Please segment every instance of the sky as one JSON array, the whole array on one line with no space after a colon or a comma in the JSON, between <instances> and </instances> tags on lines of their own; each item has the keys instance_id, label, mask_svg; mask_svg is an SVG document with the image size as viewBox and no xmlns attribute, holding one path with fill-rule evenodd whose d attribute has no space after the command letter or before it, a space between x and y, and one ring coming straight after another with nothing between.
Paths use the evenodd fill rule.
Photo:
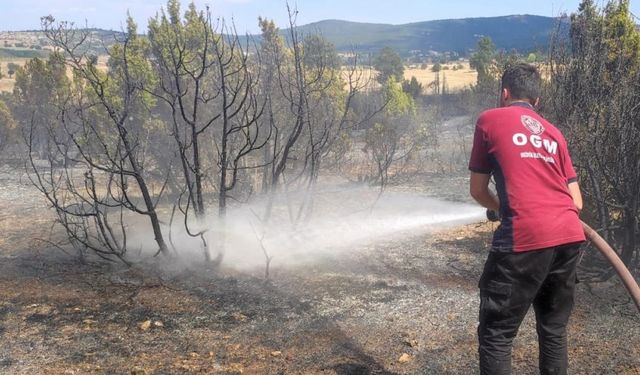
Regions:
<instances>
[{"instance_id":1,"label":"sky","mask_svg":"<svg viewBox=\"0 0 640 375\"><path fill-rule=\"evenodd\" d=\"M297 24L302 25L326 19L337 19L360 22L396 24L442 19L499 16L517 14L529 14L547 16L558 16L564 12L569 13L576 11L580 0L532 0L526 1L510 0L361 0L289 0L290 5L298 9ZM128 10L138 24L140 32L145 32L148 19L153 16L166 4L166 0L0 0L0 31L35 29L40 29L40 16L52 15L58 20L72 21L77 24L106 29L122 30ZM215 18L233 19L239 33L258 33L257 18L261 16L274 20L278 26L283 28L288 26L286 0L194 0L199 10L209 6ZM640 0L631 0L631 12L640 16ZM192 0L181 0L184 9Z\"/></svg>"}]
</instances>

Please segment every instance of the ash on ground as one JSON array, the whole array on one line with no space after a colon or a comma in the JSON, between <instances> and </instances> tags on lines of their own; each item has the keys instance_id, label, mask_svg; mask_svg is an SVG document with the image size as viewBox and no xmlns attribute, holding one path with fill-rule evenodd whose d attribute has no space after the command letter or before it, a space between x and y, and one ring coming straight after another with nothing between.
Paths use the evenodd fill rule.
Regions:
<instances>
[{"instance_id":1,"label":"ash on ground","mask_svg":"<svg viewBox=\"0 0 640 375\"><path fill-rule=\"evenodd\" d=\"M493 224L482 222L404 236L381 236L374 241L356 241L345 250L322 253L309 262L274 265L268 282L259 267L243 269L225 268L211 269L205 265L167 271L146 262L130 268L102 263L79 264L73 257L47 247L45 240L50 228L38 196L23 180L0 173L2 188L0 194L2 239L0 246L0 374L105 374L116 373L151 374L470 374L477 372L476 336L478 296L476 284L488 249ZM579 283L576 306L569 329L570 369L575 374L640 374L640 322L635 308L618 282L614 279L603 284ZM535 373L537 369L537 343L532 317L526 317L514 348L514 373Z\"/></svg>"}]
</instances>

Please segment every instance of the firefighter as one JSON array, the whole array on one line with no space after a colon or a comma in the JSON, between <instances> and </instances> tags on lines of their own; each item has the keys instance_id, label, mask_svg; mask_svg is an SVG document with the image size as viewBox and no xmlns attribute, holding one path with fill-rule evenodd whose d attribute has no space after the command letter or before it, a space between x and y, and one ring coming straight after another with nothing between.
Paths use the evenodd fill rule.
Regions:
<instances>
[{"instance_id":1,"label":"firefighter","mask_svg":"<svg viewBox=\"0 0 640 375\"><path fill-rule=\"evenodd\" d=\"M541 374L567 374L567 338L566 327L573 307L577 265L581 243L586 239L578 216L582 206L582 197L565 139L559 130L536 112L541 90L541 77L534 65L516 64L506 69L501 80L500 107L483 112L477 120L469 165L470 173L470 194L480 205L499 213L500 224L494 233L491 249L479 281L480 297L478 336L481 374L510 374L512 342L530 306L534 307L539 344L539 368ZM497 195L488 187L492 175L495 180Z\"/></svg>"}]
</instances>

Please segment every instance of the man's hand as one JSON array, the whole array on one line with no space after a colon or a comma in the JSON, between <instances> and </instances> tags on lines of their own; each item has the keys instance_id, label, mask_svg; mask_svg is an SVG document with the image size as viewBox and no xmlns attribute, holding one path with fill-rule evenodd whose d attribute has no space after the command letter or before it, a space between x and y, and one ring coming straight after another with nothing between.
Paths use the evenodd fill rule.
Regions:
<instances>
[{"instance_id":1,"label":"man's hand","mask_svg":"<svg viewBox=\"0 0 640 375\"><path fill-rule=\"evenodd\" d=\"M486 212L487 219L492 222L495 222L500 221L500 217L499 212L491 209L487 209Z\"/></svg>"},{"instance_id":2,"label":"man's hand","mask_svg":"<svg viewBox=\"0 0 640 375\"><path fill-rule=\"evenodd\" d=\"M492 193L489 189L489 185L490 175L481 173L471 172L470 179L470 194L478 203L484 207L495 211L499 211L499 201L496 195Z\"/></svg>"},{"instance_id":3,"label":"man's hand","mask_svg":"<svg viewBox=\"0 0 640 375\"><path fill-rule=\"evenodd\" d=\"M579 212L582 210L583 206L583 202L581 192L579 187L578 182L572 182L568 184L568 189L571 196L575 205Z\"/></svg>"}]
</instances>

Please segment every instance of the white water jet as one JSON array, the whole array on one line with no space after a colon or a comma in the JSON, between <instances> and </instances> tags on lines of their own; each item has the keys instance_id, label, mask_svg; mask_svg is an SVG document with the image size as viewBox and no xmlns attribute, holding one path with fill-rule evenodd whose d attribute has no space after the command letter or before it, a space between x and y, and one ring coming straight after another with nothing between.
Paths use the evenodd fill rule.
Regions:
<instances>
[{"instance_id":1,"label":"white water jet","mask_svg":"<svg viewBox=\"0 0 640 375\"><path fill-rule=\"evenodd\" d=\"M258 237L264 233L262 244L273 258L273 265L277 266L310 262L320 256L331 254L338 257L341 252L351 251L381 240L399 240L426 233L435 229L474 222L484 218L484 210L476 205L450 202L408 193L385 193L371 210L370 194L358 194L359 189L352 194L361 198L361 202L356 202L352 199L345 201L316 202L322 205L308 222L293 227L288 219L279 218L262 227L254 212L261 212L259 203L252 207L230 211L227 220L225 264L240 268L250 268L264 266L265 261ZM359 204L365 208L355 209Z\"/></svg>"},{"instance_id":2,"label":"white water jet","mask_svg":"<svg viewBox=\"0 0 640 375\"><path fill-rule=\"evenodd\" d=\"M217 241L224 236L225 249L224 266L244 270L265 267L265 258L262 245L273 259L272 265L276 267L312 262L327 255L339 257L341 253L356 251L379 241L402 240L427 233L436 229L476 222L484 218L484 210L476 205L446 201L414 193L396 192L386 192L376 202L378 190L366 187L351 187L339 189L335 187L317 191L314 197L314 210L309 220L293 225L286 203L297 205L303 200L301 194L291 193L277 197L274 203L274 212L268 223L262 224L260 217L264 212L266 201L260 200L236 207L229 207L224 227L214 215L207 221L208 231L205 236L211 248L211 256L215 257ZM191 238L185 233L181 221L173 224L172 235L178 256L177 263L187 266L205 262L200 238ZM150 233L141 230L130 242L134 248L148 246L153 243Z\"/></svg>"}]
</instances>

